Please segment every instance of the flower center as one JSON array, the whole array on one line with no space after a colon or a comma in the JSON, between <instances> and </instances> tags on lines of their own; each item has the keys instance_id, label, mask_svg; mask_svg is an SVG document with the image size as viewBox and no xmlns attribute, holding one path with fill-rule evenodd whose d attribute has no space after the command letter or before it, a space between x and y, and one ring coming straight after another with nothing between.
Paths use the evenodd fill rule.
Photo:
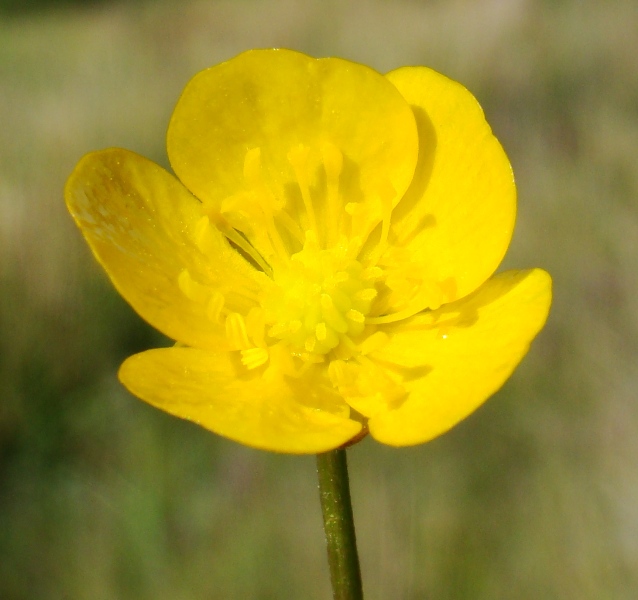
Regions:
<instances>
[{"instance_id":1,"label":"flower center","mask_svg":"<svg viewBox=\"0 0 638 600\"><path fill-rule=\"evenodd\" d=\"M273 270L274 287L261 302L265 315L265 321L271 325L266 331L269 336L289 343L292 352L303 359L315 362L323 360L323 356L341 345L353 345L352 339L360 335L364 330L366 317L377 292L374 282L381 270L375 267L365 268L358 261L348 257L345 245L327 249L319 249L310 235L302 251L293 255L287 264Z\"/></svg>"}]
</instances>

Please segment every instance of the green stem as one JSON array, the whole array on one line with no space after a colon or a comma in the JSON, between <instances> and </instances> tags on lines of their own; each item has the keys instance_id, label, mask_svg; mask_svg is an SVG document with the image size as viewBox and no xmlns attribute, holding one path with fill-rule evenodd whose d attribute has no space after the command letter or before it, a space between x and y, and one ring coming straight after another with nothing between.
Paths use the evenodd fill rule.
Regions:
<instances>
[{"instance_id":1,"label":"green stem","mask_svg":"<svg viewBox=\"0 0 638 600\"><path fill-rule=\"evenodd\" d=\"M324 524L334 600L363 600L362 584L356 542L347 468L346 450L341 448L317 455L317 468L319 480L319 488Z\"/></svg>"}]
</instances>

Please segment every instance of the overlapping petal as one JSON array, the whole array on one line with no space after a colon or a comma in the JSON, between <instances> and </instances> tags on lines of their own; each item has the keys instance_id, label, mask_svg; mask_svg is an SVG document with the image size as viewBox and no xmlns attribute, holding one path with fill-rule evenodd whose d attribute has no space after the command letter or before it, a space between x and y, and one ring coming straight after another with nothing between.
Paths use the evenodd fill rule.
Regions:
<instances>
[{"instance_id":1,"label":"overlapping petal","mask_svg":"<svg viewBox=\"0 0 638 600\"><path fill-rule=\"evenodd\" d=\"M476 100L463 86L426 67L405 67L389 73L387 77L413 108L419 131L419 157L414 179L408 191L393 213L390 236L393 246L383 259L387 264L417 272L440 292L430 294L432 301L422 307L438 307L441 303L456 300L473 291L493 274L505 254L513 231L516 208L515 186L511 168L503 149L492 133Z\"/></svg>"},{"instance_id":2,"label":"overlapping petal","mask_svg":"<svg viewBox=\"0 0 638 600\"><path fill-rule=\"evenodd\" d=\"M551 279L544 270L535 269L528 271L509 271L495 276L469 297L445 306L436 311L423 313L405 321L386 326L385 331L390 336L390 342L369 356L381 370L400 374L400 382L407 393L395 403L376 404L376 414L370 415L369 426L371 435L380 442L400 446L425 442L448 430L472 412L502 385L527 351L530 343L545 323L551 301Z\"/></svg>"},{"instance_id":3,"label":"overlapping petal","mask_svg":"<svg viewBox=\"0 0 638 600\"><path fill-rule=\"evenodd\" d=\"M134 153L117 148L88 154L82 159L67 182L65 193L67 205L95 255L120 293L145 320L171 338L185 344L212 349L224 348L226 341L224 329L215 319L211 319L205 299L189 297L178 283L186 275L191 288L200 287L202 296L207 288L226 291L225 302L237 311L252 306L262 276L232 249L215 229L207 227L205 252L196 244L201 235L201 204L176 179L154 163Z\"/></svg>"},{"instance_id":4,"label":"overlapping petal","mask_svg":"<svg viewBox=\"0 0 638 600\"><path fill-rule=\"evenodd\" d=\"M301 232L317 228L321 242L342 233L349 237L367 234L401 198L412 178L418 152L417 131L412 111L396 88L381 75L369 68L336 58L316 59L289 50L254 50L199 73L187 85L173 113L167 137L169 159L176 174L195 195L213 208L227 215L233 225L245 233L264 255L273 254L259 235L273 215L288 252L300 250L290 223L295 223Z\"/></svg>"},{"instance_id":5,"label":"overlapping petal","mask_svg":"<svg viewBox=\"0 0 638 600\"><path fill-rule=\"evenodd\" d=\"M132 393L160 409L179 417L190 420L218 434L252 447L286 453L317 453L340 446L358 434L362 426L347 417L347 407L334 391L321 387L319 378L308 377L301 379L287 376L273 368L267 373L246 370L235 355L228 353L216 353L187 348L155 349L132 356L123 363L119 373L120 379Z\"/></svg>"}]
</instances>

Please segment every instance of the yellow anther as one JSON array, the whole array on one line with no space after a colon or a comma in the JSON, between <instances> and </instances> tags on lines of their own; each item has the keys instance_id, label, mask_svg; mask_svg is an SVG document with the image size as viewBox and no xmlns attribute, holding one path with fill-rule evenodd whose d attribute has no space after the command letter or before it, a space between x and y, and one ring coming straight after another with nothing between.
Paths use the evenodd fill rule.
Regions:
<instances>
[{"instance_id":1,"label":"yellow anther","mask_svg":"<svg viewBox=\"0 0 638 600\"><path fill-rule=\"evenodd\" d=\"M312 364L316 364L324 362L325 359L323 355L316 354L311 352L309 353L301 353L299 356L303 361L309 365Z\"/></svg>"},{"instance_id":2,"label":"yellow anther","mask_svg":"<svg viewBox=\"0 0 638 600\"><path fill-rule=\"evenodd\" d=\"M328 368L328 375L331 381L336 388L339 385L344 383L344 377L346 373L345 369L346 363L341 360L332 360Z\"/></svg>"},{"instance_id":3,"label":"yellow anther","mask_svg":"<svg viewBox=\"0 0 638 600\"><path fill-rule=\"evenodd\" d=\"M288 160L293 167L294 168L305 168L307 165L310 152L310 148L302 144L299 144L290 149L287 155Z\"/></svg>"},{"instance_id":4,"label":"yellow anther","mask_svg":"<svg viewBox=\"0 0 638 600\"><path fill-rule=\"evenodd\" d=\"M314 247L315 235L310 231L303 250L294 255L288 265L276 266L273 277L276 287L272 294L263 298L262 305L268 326L268 335L289 344L296 356L301 357L304 353L322 355L334 352L331 357L347 359L358 353L356 345L352 340L359 339L364 332L371 301L377 293L370 282L362 280L363 266L355 259L348 258L347 244L326 250ZM377 275L374 271L368 270L368 276Z\"/></svg>"},{"instance_id":5,"label":"yellow anther","mask_svg":"<svg viewBox=\"0 0 638 600\"><path fill-rule=\"evenodd\" d=\"M289 324L284 322L285 323L276 323L269 328L267 332L268 336L275 338L280 338L285 336L289 331Z\"/></svg>"},{"instance_id":6,"label":"yellow anther","mask_svg":"<svg viewBox=\"0 0 638 600\"><path fill-rule=\"evenodd\" d=\"M334 305L332 297L329 294L325 293L321 295L320 300L322 308L325 310L330 310L334 308Z\"/></svg>"},{"instance_id":7,"label":"yellow anther","mask_svg":"<svg viewBox=\"0 0 638 600\"><path fill-rule=\"evenodd\" d=\"M262 365L268 361L269 355L267 348L256 347L247 349L241 351L241 362L250 370L254 369Z\"/></svg>"},{"instance_id":8,"label":"yellow anther","mask_svg":"<svg viewBox=\"0 0 638 600\"><path fill-rule=\"evenodd\" d=\"M377 279L383 275L383 270L377 266L372 266L374 267L369 267L363 270L360 276L363 280L371 281Z\"/></svg>"},{"instance_id":9,"label":"yellow anther","mask_svg":"<svg viewBox=\"0 0 638 600\"><path fill-rule=\"evenodd\" d=\"M377 290L373 288L365 288L361 290L354 295L354 298L365 302L369 302L373 300L377 295Z\"/></svg>"},{"instance_id":10,"label":"yellow anther","mask_svg":"<svg viewBox=\"0 0 638 600\"><path fill-rule=\"evenodd\" d=\"M356 323L364 323L365 321L365 316L360 312L356 310L352 309L351 309L347 311L346 316L347 318Z\"/></svg>"},{"instance_id":11,"label":"yellow anther","mask_svg":"<svg viewBox=\"0 0 638 600\"><path fill-rule=\"evenodd\" d=\"M315 231L311 230L305 230L305 240L303 250L306 251L319 250L319 245L317 235Z\"/></svg>"},{"instance_id":12,"label":"yellow anther","mask_svg":"<svg viewBox=\"0 0 638 600\"><path fill-rule=\"evenodd\" d=\"M357 365L349 364L343 360L332 360L328 368L328 375L334 387L338 389L341 394L346 395L351 395L355 390L356 378L359 367Z\"/></svg>"},{"instance_id":13,"label":"yellow anther","mask_svg":"<svg viewBox=\"0 0 638 600\"><path fill-rule=\"evenodd\" d=\"M218 230L211 224L211 218L216 223L224 219L219 212L214 213L202 208L203 212L205 210L210 213L201 217L196 224L194 231L194 240L196 245L200 251L209 256L217 256L223 247L224 242L224 238L220 235Z\"/></svg>"},{"instance_id":14,"label":"yellow anther","mask_svg":"<svg viewBox=\"0 0 638 600\"><path fill-rule=\"evenodd\" d=\"M352 202L345 204L344 211L351 216L353 216L363 208L359 203L353 202Z\"/></svg>"},{"instance_id":15,"label":"yellow anther","mask_svg":"<svg viewBox=\"0 0 638 600\"><path fill-rule=\"evenodd\" d=\"M306 340L304 345L305 349L309 352L313 352L315 348L317 341L316 337L313 336L309 336Z\"/></svg>"}]
</instances>

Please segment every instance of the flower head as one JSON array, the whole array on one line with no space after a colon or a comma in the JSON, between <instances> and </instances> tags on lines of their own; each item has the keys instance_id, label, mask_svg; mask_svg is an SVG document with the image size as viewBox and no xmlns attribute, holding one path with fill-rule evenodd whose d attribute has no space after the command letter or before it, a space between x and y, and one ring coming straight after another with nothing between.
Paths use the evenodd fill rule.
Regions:
<instances>
[{"instance_id":1,"label":"flower head","mask_svg":"<svg viewBox=\"0 0 638 600\"><path fill-rule=\"evenodd\" d=\"M462 86L425 67L403 67L384 76L366 67L340 59L315 59L287 50L255 50L199 73L187 85L173 113L167 136L168 156L177 178L133 152L115 148L89 154L80 161L66 185L66 203L97 258L121 294L146 321L177 342L175 346L136 354L124 362L118 376L131 392L151 404L243 444L275 451L309 454L335 448L369 432L377 441L398 446L422 443L448 430L484 402L509 376L544 323L550 306L551 280L542 269L494 274L509 244L515 220L515 188L510 165L475 99Z\"/></svg>"}]
</instances>

